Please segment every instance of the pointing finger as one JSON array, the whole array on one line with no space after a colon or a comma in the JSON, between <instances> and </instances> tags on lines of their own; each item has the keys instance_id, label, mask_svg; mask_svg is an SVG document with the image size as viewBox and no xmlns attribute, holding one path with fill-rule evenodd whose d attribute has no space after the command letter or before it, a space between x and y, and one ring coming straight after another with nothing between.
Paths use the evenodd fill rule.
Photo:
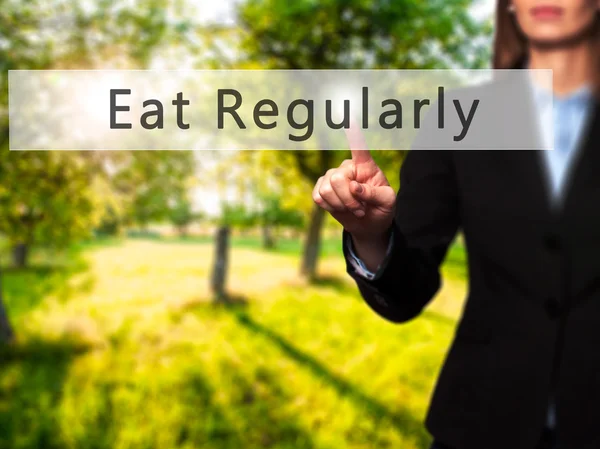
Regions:
<instances>
[{"instance_id":1,"label":"pointing finger","mask_svg":"<svg viewBox=\"0 0 600 449\"><path fill-rule=\"evenodd\" d=\"M351 122L349 128L345 130L346 137L352 154L352 159L354 163L363 163L368 162L373 159L367 147L367 145L364 136L355 122Z\"/></svg>"}]
</instances>

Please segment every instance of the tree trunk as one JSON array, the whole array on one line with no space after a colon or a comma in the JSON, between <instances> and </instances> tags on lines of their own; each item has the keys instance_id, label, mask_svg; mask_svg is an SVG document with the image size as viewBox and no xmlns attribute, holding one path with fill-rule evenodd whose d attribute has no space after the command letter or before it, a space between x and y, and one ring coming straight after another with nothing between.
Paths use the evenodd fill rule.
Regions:
<instances>
[{"instance_id":1,"label":"tree trunk","mask_svg":"<svg viewBox=\"0 0 600 449\"><path fill-rule=\"evenodd\" d=\"M16 267L21 268L25 267L27 265L28 251L28 245L24 243L19 243L13 246L13 262Z\"/></svg>"},{"instance_id":2,"label":"tree trunk","mask_svg":"<svg viewBox=\"0 0 600 449\"><path fill-rule=\"evenodd\" d=\"M310 280L315 279L316 275L318 258L319 254L321 237L321 230L325 216L325 211L316 204L313 204L306 238L304 248L300 271L301 275ZM331 166L333 158L333 151L318 151L318 166L315 171L306 164L305 155L300 151L295 153L298 166L302 174L314 184L323 173ZM323 148L327 147L325 136L321 135L320 140L324 143Z\"/></svg>"},{"instance_id":3,"label":"tree trunk","mask_svg":"<svg viewBox=\"0 0 600 449\"><path fill-rule=\"evenodd\" d=\"M178 233L180 238L187 238L188 234L188 230L187 226L179 226L178 229Z\"/></svg>"},{"instance_id":4,"label":"tree trunk","mask_svg":"<svg viewBox=\"0 0 600 449\"><path fill-rule=\"evenodd\" d=\"M321 237L321 230L325 216L325 211L315 203L312 208L307 235L305 242L302 262L301 267L301 275L302 275L312 281L316 276L318 258L320 249Z\"/></svg>"},{"instance_id":5,"label":"tree trunk","mask_svg":"<svg viewBox=\"0 0 600 449\"><path fill-rule=\"evenodd\" d=\"M264 224L262 228L263 238L263 247L266 249L273 249L275 246L275 239L273 233L272 226L268 224Z\"/></svg>"},{"instance_id":6,"label":"tree trunk","mask_svg":"<svg viewBox=\"0 0 600 449\"><path fill-rule=\"evenodd\" d=\"M14 339L14 333L11 326L10 322L8 318L7 312L4 306L2 295L2 288L1 277L0 279L0 344L9 343ZM0 275L1 276L1 271Z\"/></svg>"},{"instance_id":7,"label":"tree trunk","mask_svg":"<svg viewBox=\"0 0 600 449\"><path fill-rule=\"evenodd\" d=\"M217 229L216 237L213 269L211 279L211 286L213 297L216 302L223 302L227 300L226 289L226 279L228 264L229 238L230 230L228 226L223 226Z\"/></svg>"}]
</instances>

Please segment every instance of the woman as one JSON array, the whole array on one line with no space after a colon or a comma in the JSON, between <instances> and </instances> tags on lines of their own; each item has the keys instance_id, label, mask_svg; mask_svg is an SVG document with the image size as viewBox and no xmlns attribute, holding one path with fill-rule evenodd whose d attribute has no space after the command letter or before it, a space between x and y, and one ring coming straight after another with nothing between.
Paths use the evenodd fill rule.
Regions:
<instances>
[{"instance_id":1,"label":"woman","mask_svg":"<svg viewBox=\"0 0 600 449\"><path fill-rule=\"evenodd\" d=\"M404 322L416 317L440 288L439 266L459 228L464 235L470 269L468 299L432 398L425 425L434 437L433 448L472 449L600 449L600 198L600 110L596 97L597 88L600 3L595 0L502 0L498 1L494 68L553 68L554 122L554 151L409 151L400 173L401 186L397 196L370 155L357 130L347 132L353 157L319 179L313 192L313 199L344 226L344 250L349 274L355 279L364 299L378 314L394 322Z\"/></svg>"}]
</instances>

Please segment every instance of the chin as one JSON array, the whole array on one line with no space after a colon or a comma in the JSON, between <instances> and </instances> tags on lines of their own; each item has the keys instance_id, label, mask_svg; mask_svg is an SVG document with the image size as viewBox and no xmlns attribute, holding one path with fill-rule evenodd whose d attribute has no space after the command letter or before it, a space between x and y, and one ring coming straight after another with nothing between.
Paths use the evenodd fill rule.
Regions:
<instances>
[{"instance_id":1,"label":"chin","mask_svg":"<svg viewBox=\"0 0 600 449\"><path fill-rule=\"evenodd\" d=\"M590 20L586 25L574 27L576 29L570 29L564 25L547 23L545 24L535 24L530 33L525 33L529 41L534 45L541 47L566 47L581 43L582 41L590 38L593 33L597 30L597 24L594 20Z\"/></svg>"},{"instance_id":2,"label":"chin","mask_svg":"<svg viewBox=\"0 0 600 449\"><path fill-rule=\"evenodd\" d=\"M550 48L557 47L557 48L570 46L577 43L581 42L581 40L587 38L587 34L586 31L570 33L563 33L539 32L542 30L537 30L537 32L533 35L528 36L529 41L535 46L545 48Z\"/></svg>"}]
</instances>

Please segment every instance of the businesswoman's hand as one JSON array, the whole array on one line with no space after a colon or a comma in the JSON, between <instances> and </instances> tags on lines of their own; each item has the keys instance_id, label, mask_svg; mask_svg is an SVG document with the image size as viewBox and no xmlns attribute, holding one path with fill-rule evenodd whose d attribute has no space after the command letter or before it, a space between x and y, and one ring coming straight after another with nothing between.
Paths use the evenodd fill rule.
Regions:
<instances>
[{"instance_id":1,"label":"businesswoman's hand","mask_svg":"<svg viewBox=\"0 0 600 449\"><path fill-rule=\"evenodd\" d=\"M355 248L368 268L375 269L384 257L389 237L388 233L393 219L396 194L382 171L373 159L358 128L353 127L346 131L352 158L342 162L339 167L328 170L317 182L313 191L313 201L328 212L351 234Z\"/></svg>"}]
</instances>

